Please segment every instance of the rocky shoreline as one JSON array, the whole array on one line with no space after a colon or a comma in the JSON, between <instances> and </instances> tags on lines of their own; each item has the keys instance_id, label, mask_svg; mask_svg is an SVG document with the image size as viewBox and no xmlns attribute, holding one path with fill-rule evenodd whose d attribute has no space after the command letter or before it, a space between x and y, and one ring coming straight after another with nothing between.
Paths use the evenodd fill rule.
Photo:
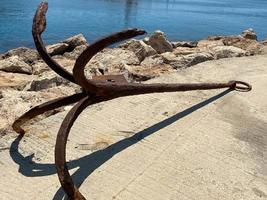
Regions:
<instances>
[{"instance_id":1,"label":"rocky shoreline","mask_svg":"<svg viewBox=\"0 0 267 200\"><path fill-rule=\"evenodd\" d=\"M86 75L89 79L94 75L123 74L131 82L136 82L145 81L167 73L179 73L179 71L205 61L214 60L225 58L248 56L267 54L267 40L263 41L257 41L257 35L251 28L236 36L214 36L198 41L184 41L170 42L162 31L157 31L149 37L142 40L131 40L122 44L115 48L109 48L105 49L95 56L88 64L86 68ZM32 107L49 100L59 97L72 94L79 91L79 87L56 75L40 58L36 50L22 47L8 51L0 56L0 134L3 135L10 131L10 126L16 118ZM89 45L83 35L79 34L63 41L59 43L47 46L47 50L52 57L67 70L71 72L76 59L85 48ZM47 116L68 108L63 108L46 114Z\"/></svg>"}]
</instances>

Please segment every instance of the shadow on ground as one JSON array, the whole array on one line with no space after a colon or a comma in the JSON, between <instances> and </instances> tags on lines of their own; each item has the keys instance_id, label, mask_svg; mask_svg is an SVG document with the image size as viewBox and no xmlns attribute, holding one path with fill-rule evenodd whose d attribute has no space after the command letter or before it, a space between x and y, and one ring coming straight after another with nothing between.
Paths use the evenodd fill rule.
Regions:
<instances>
[{"instance_id":1,"label":"shadow on ground","mask_svg":"<svg viewBox=\"0 0 267 200\"><path fill-rule=\"evenodd\" d=\"M210 98L180 112L166 119L143 130L130 137L117 142L102 150L97 151L89 155L83 157L79 159L68 162L68 168L71 169L79 167L72 177L77 187L79 188L85 179L95 170L118 153L135 144L146 137L170 125L180 119L184 117L217 100L230 92L232 90L228 89ZM56 169L54 164L42 164L32 161L34 154L25 157L19 153L18 148L20 142L22 138L21 136L18 136L11 145L10 151L10 155L14 162L19 165L19 172L24 175L28 177L34 177L51 175L56 173ZM53 200L67 199L61 187L54 195Z\"/></svg>"}]
</instances>

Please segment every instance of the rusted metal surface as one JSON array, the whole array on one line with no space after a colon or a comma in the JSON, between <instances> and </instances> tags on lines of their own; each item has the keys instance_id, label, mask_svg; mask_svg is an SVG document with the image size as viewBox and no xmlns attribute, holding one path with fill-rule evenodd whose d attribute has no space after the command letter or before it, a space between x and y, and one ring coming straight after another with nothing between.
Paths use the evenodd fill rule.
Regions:
<instances>
[{"instance_id":1,"label":"rusted metal surface","mask_svg":"<svg viewBox=\"0 0 267 200\"><path fill-rule=\"evenodd\" d=\"M45 16L48 8L48 4L43 2L39 6L34 17L32 31L33 36L36 47L40 55L50 68L60 75L68 80L81 86L83 92L74 95L53 100L33 108L16 120L13 125L13 129L17 132L23 135L25 132L21 126L30 119L47 111L66 105L78 102L69 112L62 123L57 136L55 151L55 163L59 179L62 187L71 200L85 200L85 197L81 194L70 176L66 162L66 146L69 133L73 124L83 110L90 105L105 101L107 101L118 97L151 93L173 92L195 90L206 90L224 88L229 88L233 90L244 91L249 91L253 88L247 83L239 81L230 81L226 83L199 83L177 84L152 84L128 83L125 78L121 75L96 76L89 80L85 78L84 70L86 65L94 55L106 47L110 45L136 36L145 34L145 30L133 29L124 30L120 32L112 34L97 41L90 45L77 59L73 69L73 75L67 71L49 56L43 44L41 36L46 27L46 20Z\"/></svg>"}]
</instances>

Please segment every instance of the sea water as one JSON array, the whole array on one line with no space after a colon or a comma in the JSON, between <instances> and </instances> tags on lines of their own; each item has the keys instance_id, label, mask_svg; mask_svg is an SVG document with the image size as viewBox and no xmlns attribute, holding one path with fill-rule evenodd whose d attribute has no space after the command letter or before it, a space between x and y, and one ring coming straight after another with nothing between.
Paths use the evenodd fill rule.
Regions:
<instances>
[{"instance_id":1,"label":"sea water","mask_svg":"<svg viewBox=\"0 0 267 200\"><path fill-rule=\"evenodd\" d=\"M231 35L238 34L243 30L252 27L257 33L260 40L267 38L267 0L74 0L48 0L49 6L47 17L47 29L43 36L45 43L48 44L54 43L79 33L83 33L89 42L107 34L118 31L125 28L136 27L144 29L150 34L155 30L162 30L170 40L197 40L212 35ZM40 0L0 0L0 52L20 46L33 47L33 43L31 33L32 19Z\"/></svg>"}]
</instances>

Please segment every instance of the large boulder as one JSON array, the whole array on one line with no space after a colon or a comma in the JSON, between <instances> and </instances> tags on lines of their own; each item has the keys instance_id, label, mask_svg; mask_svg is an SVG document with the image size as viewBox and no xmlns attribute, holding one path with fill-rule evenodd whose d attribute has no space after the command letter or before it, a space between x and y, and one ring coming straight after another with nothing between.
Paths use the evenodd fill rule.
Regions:
<instances>
[{"instance_id":1,"label":"large boulder","mask_svg":"<svg viewBox=\"0 0 267 200\"><path fill-rule=\"evenodd\" d=\"M63 55L67 50L68 52L69 46L67 43L56 43L58 44L54 44L46 46L47 51L51 56L58 55Z\"/></svg>"},{"instance_id":2,"label":"large boulder","mask_svg":"<svg viewBox=\"0 0 267 200\"><path fill-rule=\"evenodd\" d=\"M253 40L257 40L257 36L255 31L251 28L248 29L243 31L240 35L240 36L244 38Z\"/></svg>"},{"instance_id":3,"label":"large boulder","mask_svg":"<svg viewBox=\"0 0 267 200\"><path fill-rule=\"evenodd\" d=\"M3 58L8 58L14 56L19 56L24 62L28 64L32 64L35 61L39 59L40 59L40 57L37 51L36 50L24 47L18 47L20 48L13 49L2 55Z\"/></svg>"},{"instance_id":4,"label":"large boulder","mask_svg":"<svg viewBox=\"0 0 267 200\"><path fill-rule=\"evenodd\" d=\"M138 58L141 63L146 57L157 54L157 53L153 48L142 41L133 39L121 45L120 44L120 48L126 49L131 51L135 53L135 54Z\"/></svg>"},{"instance_id":5,"label":"large boulder","mask_svg":"<svg viewBox=\"0 0 267 200\"><path fill-rule=\"evenodd\" d=\"M168 41L165 36L163 32L159 31L155 31L155 33L151 36L150 37L147 43L147 44L151 46L159 53L169 52L173 51L173 47L171 43L171 42Z\"/></svg>"},{"instance_id":6,"label":"large boulder","mask_svg":"<svg viewBox=\"0 0 267 200\"><path fill-rule=\"evenodd\" d=\"M246 52L246 51L237 47L231 46L218 46L213 48L213 52L215 57L215 59L227 58L232 57L238 57L245 56Z\"/></svg>"},{"instance_id":7,"label":"large boulder","mask_svg":"<svg viewBox=\"0 0 267 200\"><path fill-rule=\"evenodd\" d=\"M63 41L62 42L62 43L66 43L69 47L69 51L72 51L74 49L78 46L84 45L88 45L87 41L86 40L82 34L78 34L78 35L73 36Z\"/></svg>"},{"instance_id":8,"label":"large boulder","mask_svg":"<svg viewBox=\"0 0 267 200\"><path fill-rule=\"evenodd\" d=\"M32 67L28 64L25 62L24 62L22 58L16 55L12 56L2 60L0 60L0 69L1 71L17 73L32 74Z\"/></svg>"}]
</instances>

